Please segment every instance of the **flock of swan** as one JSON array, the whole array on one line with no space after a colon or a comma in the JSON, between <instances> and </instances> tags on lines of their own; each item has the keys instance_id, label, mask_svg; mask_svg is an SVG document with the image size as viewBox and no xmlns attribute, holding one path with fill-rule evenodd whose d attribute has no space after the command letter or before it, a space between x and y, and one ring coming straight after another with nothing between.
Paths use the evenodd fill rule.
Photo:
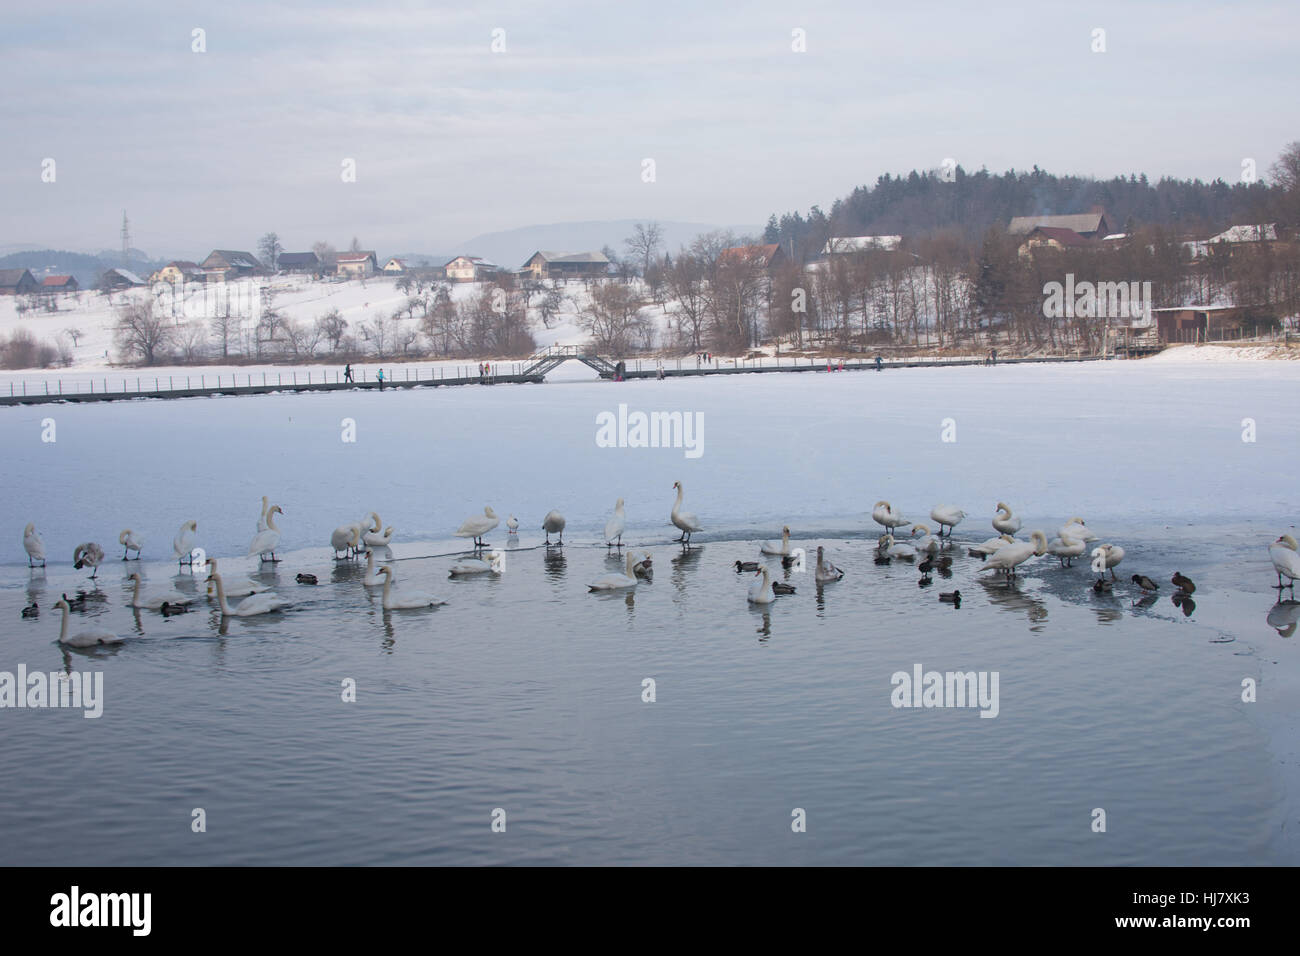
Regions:
<instances>
[{"instance_id":1,"label":"flock of swan","mask_svg":"<svg viewBox=\"0 0 1300 956\"><path fill-rule=\"evenodd\" d=\"M1099 543L1081 517L1071 517L1050 542L1042 530L1029 531L1028 540L1017 538L1023 522L1005 502L998 502L991 523L996 536L968 547L970 555L984 559L978 572L994 571L1013 579L1020 567L1037 556L1052 555L1068 568L1074 559L1089 554L1098 577L1093 589L1108 591L1126 551L1118 544ZM952 535L968 514L953 505L935 505L929 516L939 532L905 517L886 500L874 504L871 518L884 530L875 545L875 562L882 565L895 561L918 563L922 587L929 584L932 569L950 578ZM370 512L361 520L342 523L329 538L336 560L366 557L365 588L382 588L381 603L385 611L429 608L445 603L430 593L395 586L397 573L391 563L376 568L376 550L390 545L395 528L383 525L378 513ZM173 538L173 555L181 568L206 563L207 581L222 616L247 617L271 614L290 604L265 585L248 579L226 580L218 570L217 558L202 558L197 546L197 521L186 520ZM450 570L450 578L503 573L504 552L488 549L482 538L501 523L490 505L481 514L467 517L453 534L473 541L475 555L458 560ZM588 585L591 592L629 591L651 575L652 555L644 549L629 548L622 571L602 575ZM282 533L275 519L286 512L263 495L257 528L245 555L276 563ZM746 600L755 605L768 605L795 587L774 579L765 561L735 561L737 573L754 572ZM145 593L141 576L133 573L131 608L170 614L183 613L194 597L172 590ZM1300 577L1300 556L1294 536L1282 533L1268 548L1277 577L1277 590L1291 589ZM122 639L106 630L89 625L70 632L69 613L79 601L65 596L54 605L62 613L59 642L74 646L120 643ZM698 515L683 510L684 490L679 480L669 518L684 549L691 547L691 535L704 530ZM786 568L803 560L803 549L792 546L788 525L779 540L762 544L759 557L780 558ZM106 556L103 547L94 541L79 543L74 550L74 569L90 568L93 580ZM626 522L624 499L619 498L603 530L606 547L622 549ZM24 528L23 542L30 567L45 567L47 549L33 522ZM818 546L813 579L819 587L841 580L845 575ZM562 544L567 519L553 509L542 520L546 546ZM143 543L133 529L124 529L119 536L123 561L140 559ZM1171 579L1176 589L1175 602L1195 591L1195 585L1179 571ZM1145 594L1160 586L1146 575L1134 574L1131 579ZM960 607L960 591L940 594L941 600ZM511 514L506 521L508 535L517 535L520 522ZM298 574L298 583L316 584L315 575ZM22 611L26 618L37 614L35 603ZM232 607L228 599L243 599Z\"/></svg>"}]
</instances>

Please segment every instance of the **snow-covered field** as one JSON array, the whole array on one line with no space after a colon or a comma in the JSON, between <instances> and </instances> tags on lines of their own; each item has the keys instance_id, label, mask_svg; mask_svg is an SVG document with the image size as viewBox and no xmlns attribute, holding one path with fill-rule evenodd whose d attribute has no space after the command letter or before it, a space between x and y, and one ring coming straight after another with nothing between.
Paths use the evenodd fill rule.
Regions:
<instances>
[{"instance_id":1,"label":"snow-covered field","mask_svg":"<svg viewBox=\"0 0 1300 956\"><path fill-rule=\"evenodd\" d=\"M0 335L7 337L19 328L29 330L38 340L52 342L70 328L80 331L71 369L25 370L0 373L3 378L50 379L70 371L123 372L112 335L118 307L131 298L143 299L155 295L149 288L116 293L109 298L92 290L58 297L59 311L52 314L38 309L19 316L15 297L0 297ZM408 300L408 294L398 289L396 277L382 276L344 281L316 281L300 277L278 276L270 280L276 309L290 320L309 324L336 308L353 331L373 319L390 316ZM586 291L580 282L560 285L565 297L561 309L547 328L536 313L537 299L530 310L532 332L540 347L581 343L587 337L578 324L578 312L586 302ZM199 287L189 292L184 306L177 305L178 321L201 321L216 301L212 287ZM256 284L231 283L230 296L246 311L257 311L249 306ZM479 283L450 283L453 301L461 302L483 292ZM661 333L667 321L664 311L653 305L645 311ZM402 322L418 323L418 319L402 318ZM150 374L169 371L149 369ZM388 363L374 362L375 368Z\"/></svg>"}]
</instances>

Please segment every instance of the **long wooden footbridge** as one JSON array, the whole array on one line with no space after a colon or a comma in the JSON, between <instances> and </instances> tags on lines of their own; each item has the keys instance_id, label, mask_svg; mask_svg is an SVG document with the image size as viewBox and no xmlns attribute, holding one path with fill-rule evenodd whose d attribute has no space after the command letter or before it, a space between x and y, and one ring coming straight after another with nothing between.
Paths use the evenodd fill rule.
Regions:
<instances>
[{"instance_id":1,"label":"long wooden footbridge","mask_svg":"<svg viewBox=\"0 0 1300 956\"><path fill-rule=\"evenodd\" d=\"M665 361L637 359L616 362L585 346L555 346L539 351L522 362L494 364L488 374L475 374L475 366L420 368L398 365L389 367L389 374L382 382L362 376L360 381L345 381L340 372L284 370L210 374L202 371L162 376L103 375L93 378L10 381L7 390L0 384L0 405L30 405L66 402L95 402L155 398L193 398L218 395L251 395L293 392L317 392L422 388L465 385L540 384L547 375L569 361L582 362L604 379L638 379L784 372L883 371L902 369L985 365L985 359L972 357L948 359L899 358L846 360L791 356L701 360L693 356ZM1103 356L1052 356L1021 358L1000 358L997 364L1075 363L1101 360Z\"/></svg>"}]
</instances>

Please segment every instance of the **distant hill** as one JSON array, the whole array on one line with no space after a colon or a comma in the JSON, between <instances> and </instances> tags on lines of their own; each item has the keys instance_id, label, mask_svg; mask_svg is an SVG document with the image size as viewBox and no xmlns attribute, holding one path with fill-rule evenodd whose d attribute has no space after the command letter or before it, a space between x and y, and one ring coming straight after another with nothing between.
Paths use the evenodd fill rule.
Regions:
<instances>
[{"instance_id":1,"label":"distant hill","mask_svg":"<svg viewBox=\"0 0 1300 956\"><path fill-rule=\"evenodd\" d=\"M479 256L513 269L519 268L529 256L540 249L573 252L598 251L608 244L621 255L625 252L623 242L631 235L637 223L650 223L650 219L626 220L571 222L529 226L511 230L481 234L462 243L454 253ZM710 224L653 220L657 222L663 231L665 248L674 255L680 246L687 245L699 234L726 227L739 234L757 235L761 228L755 225L722 227Z\"/></svg>"},{"instance_id":2,"label":"distant hill","mask_svg":"<svg viewBox=\"0 0 1300 956\"><path fill-rule=\"evenodd\" d=\"M764 241L787 244L793 239L803 259L816 254L829 236L892 235L923 237L952 233L969 242L976 241L991 227L1005 227L1014 216L1083 213L1095 206L1104 208L1109 223L1116 232L1145 225L1168 226L1182 233L1209 235L1235 223L1267 221L1280 191L1261 182L1250 184L1164 178L1152 184L1144 174L1101 179L1049 173L1035 166L1031 171L1011 170L998 175L983 169L971 174L958 166L949 182L932 170L880 176L873 186L860 186L832 204L829 213L814 205L807 213L772 214L764 231Z\"/></svg>"},{"instance_id":3,"label":"distant hill","mask_svg":"<svg viewBox=\"0 0 1300 956\"><path fill-rule=\"evenodd\" d=\"M119 252L106 252L96 255L59 250L20 250L0 257L0 268L28 268L38 280L47 275L73 275L82 289L91 288L102 273L108 269L122 265ZM164 261L150 259L145 252L133 249L128 268L144 278L163 265Z\"/></svg>"}]
</instances>

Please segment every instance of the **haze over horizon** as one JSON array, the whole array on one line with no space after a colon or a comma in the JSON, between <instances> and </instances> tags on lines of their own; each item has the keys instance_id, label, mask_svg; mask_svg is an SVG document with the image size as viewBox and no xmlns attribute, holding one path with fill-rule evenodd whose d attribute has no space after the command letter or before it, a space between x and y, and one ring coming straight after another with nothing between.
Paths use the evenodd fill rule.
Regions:
<instances>
[{"instance_id":1,"label":"haze over horizon","mask_svg":"<svg viewBox=\"0 0 1300 956\"><path fill-rule=\"evenodd\" d=\"M547 5L545 17L523 2L433 11L412 3L285 2L272 9L240 0L220 5L127 0L109 8L58 1L9 12L0 45L9 81L0 177L6 199L2 243L93 251L115 247L123 208L131 217L133 245L157 255L254 246L259 235L276 230L287 249L305 249L321 238L343 248L354 234L379 251L444 253L471 237L540 224L642 219L709 224L762 223L771 214L824 206L883 174L938 167L948 156L970 171L1042 168L1059 173L1237 180L1244 158L1254 158L1261 176L1294 134L1293 119L1275 106L1295 80L1287 64L1300 13L1295 4L1261 4L1247 13L1219 3L1100 3L1085 11L1053 9L1012 17L954 5L875 12L845 3L758 3L743 15L670 0L645 10L582 2ZM1094 28L1106 30L1106 52L1092 53ZM806 53L791 50L795 29L806 31ZM355 160L356 182L342 181L343 161ZM203 29L206 52L192 52L194 28ZM56 161L55 182L41 181L46 158ZM645 159L655 160L654 182L642 181Z\"/></svg>"}]
</instances>

